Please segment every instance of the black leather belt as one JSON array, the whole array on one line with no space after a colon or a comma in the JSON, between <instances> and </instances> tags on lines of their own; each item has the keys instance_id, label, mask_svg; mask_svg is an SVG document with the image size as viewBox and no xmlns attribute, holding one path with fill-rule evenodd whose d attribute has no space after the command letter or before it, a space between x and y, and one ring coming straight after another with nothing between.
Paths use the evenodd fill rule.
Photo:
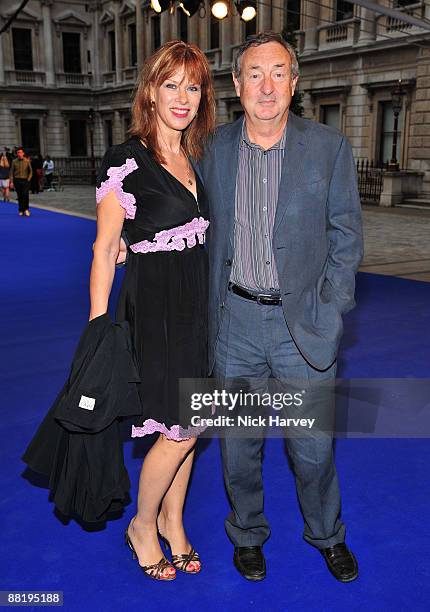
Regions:
<instances>
[{"instance_id":1,"label":"black leather belt","mask_svg":"<svg viewBox=\"0 0 430 612\"><path fill-rule=\"evenodd\" d=\"M249 300L255 301L260 304L265 305L282 305L282 299L274 295L268 294L254 294L241 287L231 283L229 283L229 290L239 296Z\"/></svg>"}]
</instances>

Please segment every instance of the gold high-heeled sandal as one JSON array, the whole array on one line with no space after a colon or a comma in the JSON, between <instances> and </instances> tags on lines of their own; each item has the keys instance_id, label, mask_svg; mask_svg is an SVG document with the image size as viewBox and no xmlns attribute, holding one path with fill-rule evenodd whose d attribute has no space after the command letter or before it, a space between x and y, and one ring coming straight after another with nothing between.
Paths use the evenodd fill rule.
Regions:
<instances>
[{"instance_id":1,"label":"gold high-heeled sandal","mask_svg":"<svg viewBox=\"0 0 430 612\"><path fill-rule=\"evenodd\" d=\"M201 563L199 555L192 546L191 550L187 553L176 555L172 554L171 561L172 566L176 569L185 573L190 574L198 574L201 570ZM172 550L170 543L165 536L164 536L158 531L159 538L161 539L166 549ZM200 568L191 570L187 569L191 563L196 563L197 561L200 565Z\"/></svg>"},{"instance_id":2,"label":"gold high-heeled sandal","mask_svg":"<svg viewBox=\"0 0 430 612\"><path fill-rule=\"evenodd\" d=\"M153 579L163 581L173 581L176 577L176 573L169 575L164 575L164 570L174 566L163 556L159 562L154 564L143 566L140 565L137 554L132 543L128 533L128 528L126 528L125 533L125 541L126 545L128 545L132 552L132 558L138 560L139 567L140 567L146 576Z\"/></svg>"}]
</instances>

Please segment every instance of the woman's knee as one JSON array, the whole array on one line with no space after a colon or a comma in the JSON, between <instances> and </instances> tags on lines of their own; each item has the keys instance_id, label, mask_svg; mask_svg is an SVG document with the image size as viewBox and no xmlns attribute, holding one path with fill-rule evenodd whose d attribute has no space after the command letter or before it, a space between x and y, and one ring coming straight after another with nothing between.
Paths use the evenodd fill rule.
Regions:
<instances>
[{"instance_id":1,"label":"woman's knee","mask_svg":"<svg viewBox=\"0 0 430 612\"><path fill-rule=\"evenodd\" d=\"M164 447L170 453L178 455L182 457L186 456L194 447L196 442L196 438L191 438L178 441L170 439L163 435L160 436Z\"/></svg>"}]
</instances>

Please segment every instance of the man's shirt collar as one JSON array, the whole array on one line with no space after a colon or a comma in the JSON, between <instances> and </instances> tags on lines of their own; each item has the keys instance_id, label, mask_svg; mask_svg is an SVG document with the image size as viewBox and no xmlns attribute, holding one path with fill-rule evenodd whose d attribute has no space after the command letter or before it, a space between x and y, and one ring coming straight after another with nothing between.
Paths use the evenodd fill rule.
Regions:
<instances>
[{"instance_id":1,"label":"man's shirt collar","mask_svg":"<svg viewBox=\"0 0 430 612\"><path fill-rule=\"evenodd\" d=\"M246 127L246 122L245 118L242 125L242 129L240 141L240 148L247 146L248 148L260 150L266 150L259 145L250 141L248 135ZM274 150L281 150L285 149L288 120L284 130L281 139L269 148L267 151Z\"/></svg>"}]
</instances>

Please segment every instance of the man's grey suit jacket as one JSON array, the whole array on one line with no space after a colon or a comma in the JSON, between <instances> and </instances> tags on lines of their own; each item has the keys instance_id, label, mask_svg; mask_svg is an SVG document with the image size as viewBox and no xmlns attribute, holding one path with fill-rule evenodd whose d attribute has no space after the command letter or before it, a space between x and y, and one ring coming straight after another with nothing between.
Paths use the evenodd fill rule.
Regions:
<instances>
[{"instance_id":1,"label":"man's grey suit jacket","mask_svg":"<svg viewBox=\"0 0 430 612\"><path fill-rule=\"evenodd\" d=\"M313 367L323 371L334 362L343 328L342 315L354 307L355 274L362 258L363 251L361 207L357 184L357 175L350 145L345 136L338 131L322 124L301 118L289 112L287 127L286 146L273 232L273 250L279 281L286 324L300 352ZM220 127L199 166L210 205L210 225L207 237L210 267L209 296L209 372L213 370L216 343L219 332L234 253L233 240L236 177L238 162L238 150L243 118Z\"/></svg>"}]
</instances>

